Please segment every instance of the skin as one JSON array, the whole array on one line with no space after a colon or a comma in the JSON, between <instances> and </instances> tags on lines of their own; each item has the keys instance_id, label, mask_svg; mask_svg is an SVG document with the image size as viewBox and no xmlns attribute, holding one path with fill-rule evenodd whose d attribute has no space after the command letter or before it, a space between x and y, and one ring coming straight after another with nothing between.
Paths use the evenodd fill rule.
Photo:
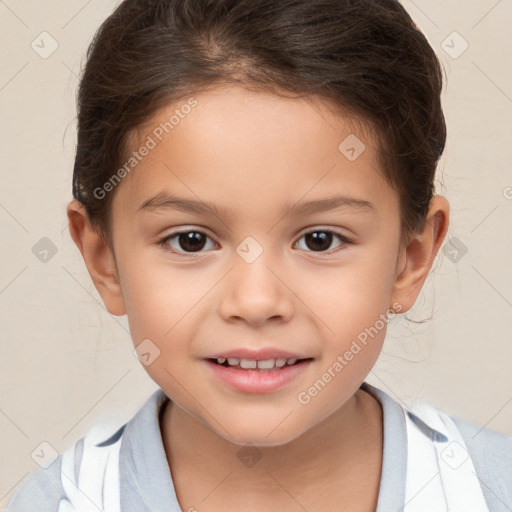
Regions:
<instances>
[{"instance_id":1,"label":"skin","mask_svg":"<svg viewBox=\"0 0 512 512\"><path fill-rule=\"evenodd\" d=\"M359 388L379 355L385 335L385 327L307 404L299 403L298 394L309 389L366 328L372 326L391 307L403 314L414 304L448 228L449 204L443 196L432 198L424 226L401 246L398 196L379 172L376 140L358 124L334 113L327 103L249 91L236 85L208 89L194 96L199 103L118 186L114 193L112 216L113 250L92 228L81 204L73 200L67 207L71 235L82 254L93 281L111 315L127 314L134 346L149 338L160 349L160 356L144 369L171 399L161 422L162 437L181 507L202 510L327 510L335 500L338 510L376 510L382 463L382 412L378 401ZM202 358L241 346L255 348L273 346L315 358L302 374L276 392L254 395L233 390L216 379ZM180 197L208 202L227 210L226 214L184 212L171 209L148 212L136 211L144 201L164 190ZM370 211L344 206L328 211L301 215L282 214L285 204L327 198L336 192L373 203ZM188 253L177 237L166 243L179 254L164 250L157 241L183 228L209 236L201 253ZM347 237L352 243L341 242L335 235L326 252L319 251L303 236L306 231L333 231ZM253 263L246 262L235 250L248 235L254 238L264 251ZM349 134L355 134L367 148L352 162L337 148ZM174 112L176 103L161 109L139 133L141 141ZM242 464L236 453L247 443L262 456L252 468Z\"/></svg>"}]
</instances>

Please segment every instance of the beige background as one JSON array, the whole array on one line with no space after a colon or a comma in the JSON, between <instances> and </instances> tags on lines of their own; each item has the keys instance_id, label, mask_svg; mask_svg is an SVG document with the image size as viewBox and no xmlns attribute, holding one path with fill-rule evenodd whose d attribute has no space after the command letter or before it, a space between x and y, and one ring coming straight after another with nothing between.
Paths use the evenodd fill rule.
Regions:
<instances>
[{"instance_id":1,"label":"beige background","mask_svg":"<svg viewBox=\"0 0 512 512\"><path fill-rule=\"evenodd\" d=\"M113 317L105 310L68 231L65 207L70 199L76 125L74 100L81 60L97 27L117 3L110 0L47 0L43 3L25 0L0 0L0 105L1 110L0 153L1 185L0 192L0 314L1 336L0 377L0 502L13 493L38 466L31 456L44 440L61 453L99 420L128 421L156 387L135 358L125 317ZM448 239L458 239L468 251L442 250L410 318L431 320L417 325L401 317L393 320L381 357L367 380L405 404L422 397L445 411L512 435L512 273L509 266L512 259L511 215L512 211L512 70L512 1L482 0L471 2L459 0L404 0L405 6L438 52L448 76L444 102L449 131L448 147L440 169L440 193L446 195L453 209ZM55 246L56 254L48 253L46 264L36 257L32 249L46 236ZM58 49L45 60L31 48L32 41L51 50L50 36L39 36L45 30L58 42ZM470 47L459 56L466 40Z\"/></svg>"}]
</instances>

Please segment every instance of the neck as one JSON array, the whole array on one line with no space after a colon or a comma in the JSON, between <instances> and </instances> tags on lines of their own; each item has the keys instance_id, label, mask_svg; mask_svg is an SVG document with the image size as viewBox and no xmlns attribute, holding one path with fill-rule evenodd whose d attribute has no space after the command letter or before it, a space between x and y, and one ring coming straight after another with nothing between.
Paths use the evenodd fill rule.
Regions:
<instances>
[{"instance_id":1,"label":"neck","mask_svg":"<svg viewBox=\"0 0 512 512\"><path fill-rule=\"evenodd\" d=\"M197 482L202 482L206 488L214 489L218 485L222 475L229 475L229 492L242 491L245 496L269 496L274 488L275 494L283 494L283 489L303 489L317 487L316 482L338 482L344 489L361 490L361 481L365 481L367 486L371 467L375 476L373 488L374 500L378 497L382 456L382 411L379 403L370 395L359 389L350 399L331 415L299 437L284 445L269 447L245 447L229 442L190 415L175 403L169 402L162 417L162 436L177 493L180 486L195 486ZM279 485L269 486L269 481L275 480Z\"/></svg>"}]
</instances>

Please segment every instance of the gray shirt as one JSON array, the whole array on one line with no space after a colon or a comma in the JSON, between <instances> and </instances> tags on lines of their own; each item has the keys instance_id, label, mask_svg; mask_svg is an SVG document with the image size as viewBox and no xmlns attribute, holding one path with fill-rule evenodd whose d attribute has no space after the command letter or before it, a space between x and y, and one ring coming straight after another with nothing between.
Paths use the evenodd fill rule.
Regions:
<instances>
[{"instance_id":1,"label":"gray shirt","mask_svg":"<svg viewBox=\"0 0 512 512\"><path fill-rule=\"evenodd\" d=\"M159 419L169 398L160 389L155 391L131 420L120 428L112 437L100 444L105 445L115 442L123 434L119 457L120 467L121 512L181 512L176 496L162 440ZM449 415L461 432L473 461L490 512L512 512L512 436L492 430L458 417ZM383 461L378 503L376 512L400 512L405 503L405 488L407 465L407 438L404 411L401 405L382 390L364 382L361 388L374 396L381 404L383 411ZM48 469L39 469L31 474L9 503L6 512L57 512L59 500L65 496L60 479L61 454ZM438 431L431 425L424 423L423 434L433 440ZM80 448L74 465L76 474L80 463Z\"/></svg>"}]
</instances>

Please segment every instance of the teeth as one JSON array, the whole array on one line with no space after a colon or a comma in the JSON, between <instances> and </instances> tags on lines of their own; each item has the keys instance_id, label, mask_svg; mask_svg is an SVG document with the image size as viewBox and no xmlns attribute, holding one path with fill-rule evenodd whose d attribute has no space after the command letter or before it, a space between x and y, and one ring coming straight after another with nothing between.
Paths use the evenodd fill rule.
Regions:
<instances>
[{"instance_id":1,"label":"teeth","mask_svg":"<svg viewBox=\"0 0 512 512\"><path fill-rule=\"evenodd\" d=\"M240 363L241 368L246 369L252 369L257 367L257 362L254 360L242 359L241 358Z\"/></svg>"},{"instance_id":2,"label":"teeth","mask_svg":"<svg viewBox=\"0 0 512 512\"><path fill-rule=\"evenodd\" d=\"M257 365L259 369L270 369L274 367L275 366L275 362L273 359L269 359L269 360L258 361Z\"/></svg>"},{"instance_id":3,"label":"teeth","mask_svg":"<svg viewBox=\"0 0 512 512\"><path fill-rule=\"evenodd\" d=\"M280 368L284 366L285 364L289 365L293 365L297 362L297 358L283 359L275 359L261 360L259 361L240 358L227 358L228 366L239 366L244 369L271 369L275 367ZM226 360L226 358L217 358L217 362L220 364L224 363Z\"/></svg>"}]
</instances>

